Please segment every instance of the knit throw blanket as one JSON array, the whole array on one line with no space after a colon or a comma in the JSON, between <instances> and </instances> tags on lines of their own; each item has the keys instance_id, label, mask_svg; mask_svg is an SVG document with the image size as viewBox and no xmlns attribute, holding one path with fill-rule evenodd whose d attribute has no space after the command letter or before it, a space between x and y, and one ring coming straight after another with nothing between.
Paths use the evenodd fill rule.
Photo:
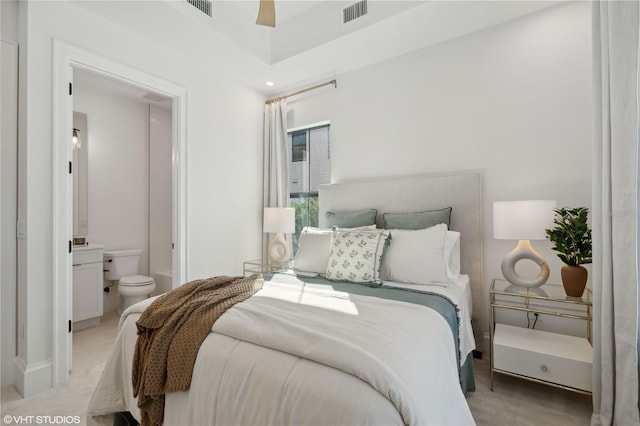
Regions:
<instances>
[{"instance_id":1,"label":"knit throw blanket","mask_svg":"<svg viewBox=\"0 0 640 426\"><path fill-rule=\"evenodd\" d=\"M143 313L137 322L138 336L134 354L132 376L134 395L138 397L138 406L141 410L141 425L162 425L164 410L164 394L170 392L185 391L189 389L196 357L202 343L211 330L213 324L229 307L250 297L262 287L264 281L260 274L255 274L248 277L233 277L223 276L191 281L156 299Z\"/></svg>"}]
</instances>

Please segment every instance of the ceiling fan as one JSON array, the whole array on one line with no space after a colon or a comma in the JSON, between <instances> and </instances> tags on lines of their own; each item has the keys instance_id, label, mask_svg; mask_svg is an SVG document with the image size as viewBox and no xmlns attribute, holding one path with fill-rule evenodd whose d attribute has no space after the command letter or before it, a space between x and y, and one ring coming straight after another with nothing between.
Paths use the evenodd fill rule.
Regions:
<instances>
[{"instance_id":1,"label":"ceiling fan","mask_svg":"<svg viewBox=\"0 0 640 426\"><path fill-rule=\"evenodd\" d=\"M275 7L274 0L260 0L258 18L257 16L256 24L270 27L275 28Z\"/></svg>"}]
</instances>

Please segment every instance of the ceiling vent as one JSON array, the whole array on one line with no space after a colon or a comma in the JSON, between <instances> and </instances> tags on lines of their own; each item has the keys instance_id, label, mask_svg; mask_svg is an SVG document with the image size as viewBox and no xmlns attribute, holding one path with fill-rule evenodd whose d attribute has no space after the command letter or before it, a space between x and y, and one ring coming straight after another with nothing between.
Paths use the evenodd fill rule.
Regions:
<instances>
[{"instance_id":1,"label":"ceiling vent","mask_svg":"<svg viewBox=\"0 0 640 426\"><path fill-rule=\"evenodd\" d=\"M211 17L212 15L212 2L208 0L187 0L187 2L202 12Z\"/></svg>"},{"instance_id":2,"label":"ceiling vent","mask_svg":"<svg viewBox=\"0 0 640 426\"><path fill-rule=\"evenodd\" d=\"M349 6L343 9L343 25L362 16L367 14L367 0L362 0Z\"/></svg>"}]
</instances>

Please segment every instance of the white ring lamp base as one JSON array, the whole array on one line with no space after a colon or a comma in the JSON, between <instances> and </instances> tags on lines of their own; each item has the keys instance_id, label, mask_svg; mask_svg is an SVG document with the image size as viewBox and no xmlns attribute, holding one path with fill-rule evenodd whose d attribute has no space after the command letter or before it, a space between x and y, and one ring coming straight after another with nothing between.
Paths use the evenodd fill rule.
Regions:
<instances>
[{"instance_id":1,"label":"white ring lamp base","mask_svg":"<svg viewBox=\"0 0 640 426\"><path fill-rule=\"evenodd\" d=\"M503 275L508 282L520 286L530 288L538 287L542 285L548 280L550 273L550 269L548 264L544 258L533 248L529 240L519 240L518 244L511 252L506 255L501 264L501 268ZM532 260L541 268L536 278L530 280L518 274L515 269L516 262L525 259Z\"/></svg>"},{"instance_id":2,"label":"white ring lamp base","mask_svg":"<svg viewBox=\"0 0 640 426\"><path fill-rule=\"evenodd\" d=\"M270 244L269 249L269 257L272 262L282 262L286 261L290 259L291 253L289 246L282 233L277 233L276 235Z\"/></svg>"}]
</instances>

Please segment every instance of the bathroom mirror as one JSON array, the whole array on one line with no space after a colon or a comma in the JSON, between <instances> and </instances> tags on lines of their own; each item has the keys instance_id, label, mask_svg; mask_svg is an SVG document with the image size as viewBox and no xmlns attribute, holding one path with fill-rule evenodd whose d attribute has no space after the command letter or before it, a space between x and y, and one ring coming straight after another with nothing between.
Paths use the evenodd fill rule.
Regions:
<instances>
[{"instance_id":1,"label":"bathroom mirror","mask_svg":"<svg viewBox=\"0 0 640 426\"><path fill-rule=\"evenodd\" d=\"M73 146L73 164L72 168L73 184L73 232L74 240L81 240L87 236L88 230L88 141L87 114L73 111L73 132L70 136L71 142Z\"/></svg>"}]
</instances>

